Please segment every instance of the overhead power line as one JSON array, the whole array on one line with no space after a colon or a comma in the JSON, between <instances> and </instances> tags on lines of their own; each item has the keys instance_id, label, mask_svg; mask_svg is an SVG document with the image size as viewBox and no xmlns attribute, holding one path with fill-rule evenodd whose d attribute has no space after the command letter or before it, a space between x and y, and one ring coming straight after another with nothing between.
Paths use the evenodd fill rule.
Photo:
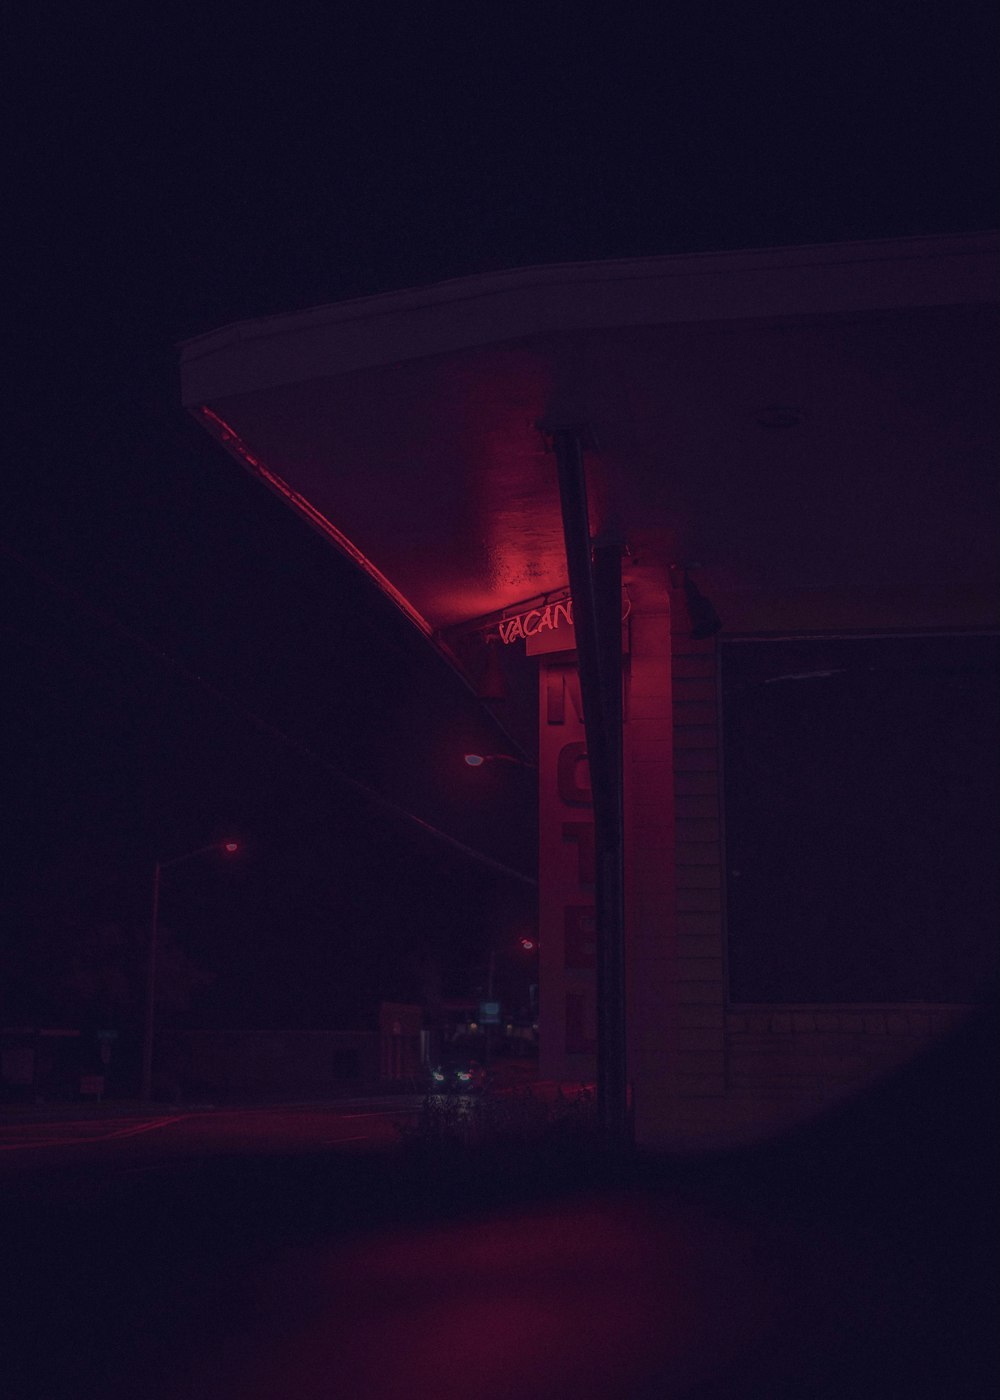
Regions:
<instances>
[{"instance_id":1,"label":"overhead power line","mask_svg":"<svg viewBox=\"0 0 1000 1400\"><path fill-rule=\"evenodd\" d=\"M294 753L313 762L338 783L354 792L387 814L411 826L477 863L507 877L532 886L538 884L535 878L506 864L467 844L386 797L375 789L338 769L312 747L269 722L256 712L218 687L215 683L151 642L104 608L55 578L37 564L6 544L0 542L0 552L23 568L48 587L105 627L123 637L171 671L193 684L248 725L276 740Z\"/></svg>"}]
</instances>

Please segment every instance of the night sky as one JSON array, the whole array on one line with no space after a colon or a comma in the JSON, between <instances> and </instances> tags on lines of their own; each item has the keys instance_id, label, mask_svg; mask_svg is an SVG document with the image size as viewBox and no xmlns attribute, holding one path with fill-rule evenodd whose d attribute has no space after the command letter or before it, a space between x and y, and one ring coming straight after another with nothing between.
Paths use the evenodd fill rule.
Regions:
<instances>
[{"instance_id":1,"label":"night sky","mask_svg":"<svg viewBox=\"0 0 1000 1400\"><path fill-rule=\"evenodd\" d=\"M508 742L477 701L363 578L207 439L178 408L177 342L229 322L494 269L541 263L976 230L997 226L993 5L652 6L641 21L618 9L585 21L578 7L292 6L281 9L28 5L8 21L6 224L14 373L6 398L8 504L4 511L7 828L0 1023L128 1015L153 862L234 834L245 847L233 861L208 856L176 868L164 893L163 923L194 971L178 973L178 1013L195 1025L360 1025L373 998L418 996L438 971L452 995L474 987L492 942L503 950L531 925L531 888L392 815L366 788L504 865L532 874L535 822L530 779L513 769L474 774L460 763L467 748L504 749Z\"/></svg>"}]
</instances>

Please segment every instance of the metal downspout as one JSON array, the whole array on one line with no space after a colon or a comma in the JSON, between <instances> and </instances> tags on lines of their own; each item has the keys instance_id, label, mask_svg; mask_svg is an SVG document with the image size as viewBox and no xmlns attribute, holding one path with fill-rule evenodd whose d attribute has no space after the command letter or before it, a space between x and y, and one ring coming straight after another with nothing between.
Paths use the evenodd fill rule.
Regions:
<instances>
[{"instance_id":1,"label":"metal downspout","mask_svg":"<svg viewBox=\"0 0 1000 1400\"><path fill-rule=\"evenodd\" d=\"M558 467L561 510L579 662L580 682L594 810L596 854L597 1009L598 1024L597 1069L597 1105L600 1130L608 1145L626 1147L631 1138L628 1098L624 939L624 823L622 743L621 542L592 544L582 444L577 429L556 429L551 434Z\"/></svg>"}]
</instances>

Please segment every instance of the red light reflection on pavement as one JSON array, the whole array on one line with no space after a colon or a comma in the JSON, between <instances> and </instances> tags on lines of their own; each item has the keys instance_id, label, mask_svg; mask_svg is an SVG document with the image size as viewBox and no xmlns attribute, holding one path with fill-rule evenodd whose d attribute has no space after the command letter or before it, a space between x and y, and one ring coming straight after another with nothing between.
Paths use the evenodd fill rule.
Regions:
<instances>
[{"instance_id":1,"label":"red light reflection on pavement","mask_svg":"<svg viewBox=\"0 0 1000 1400\"><path fill-rule=\"evenodd\" d=\"M29 1135L20 1140L0 1142L0 1152L6 1153L31 1149L52 1148L108 1142L155 1131L181 1122L193 1116L189 1114L175 1114L126 1123L120 1127L106 1131L94 1131L95 1125L91 1120L62 1122L57 1124L31 1127L24 1129Z\"/></svg>"},{"instance_id":2,"label":"red light reflection on pavement","mask_svg":"<svg viewBox=\"0 0 1000 1400\"><path fill-rule=\"evenodd\" d=\"M318 1400L337 1393L374 1399L509 1400L511 1396L582 1400L631 1395L655 1377L656 1395L667 1398L715 1372L771 1326L774 1296L757 1271L752 1238L731 1225L679 1208L608 1196L468 1224L415 1231L350 1246L298 1251L268 1266L267 1299L254 1304L254 1315L265 1325L269 1307L281 1313L270 1349L258 1329L252 1356L231 1357L233 1371L203 1378L206 1390L183 1390L184 1397L242 1397L246 1400Z\"/></svg>"}]
</instances>

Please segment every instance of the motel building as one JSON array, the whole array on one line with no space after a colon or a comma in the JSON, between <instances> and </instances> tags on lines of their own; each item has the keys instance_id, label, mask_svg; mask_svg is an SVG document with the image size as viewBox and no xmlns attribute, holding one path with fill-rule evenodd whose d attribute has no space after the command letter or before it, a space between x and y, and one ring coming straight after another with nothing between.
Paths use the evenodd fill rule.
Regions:
<instances>
[{"instance_id":1,"label":"motel building","mask_svg":"<svg viewBox=\"0 0 1000 1400\"><path fill-rule=\"evenodd\" d=\"M540 1056L544 1078L599 1082L604 1126L647 1144L682 1148L749 1140L810 1117L888 1072L966 1016L996 976L996 688L997 236L974 234L548 266L488 274L227 326L182 347L183 403L234 458L355 562L490 704L498 676L537 695L537 732L511 735L510 756L537 762L539 815Z\"/></svg>"}]
</instances>

